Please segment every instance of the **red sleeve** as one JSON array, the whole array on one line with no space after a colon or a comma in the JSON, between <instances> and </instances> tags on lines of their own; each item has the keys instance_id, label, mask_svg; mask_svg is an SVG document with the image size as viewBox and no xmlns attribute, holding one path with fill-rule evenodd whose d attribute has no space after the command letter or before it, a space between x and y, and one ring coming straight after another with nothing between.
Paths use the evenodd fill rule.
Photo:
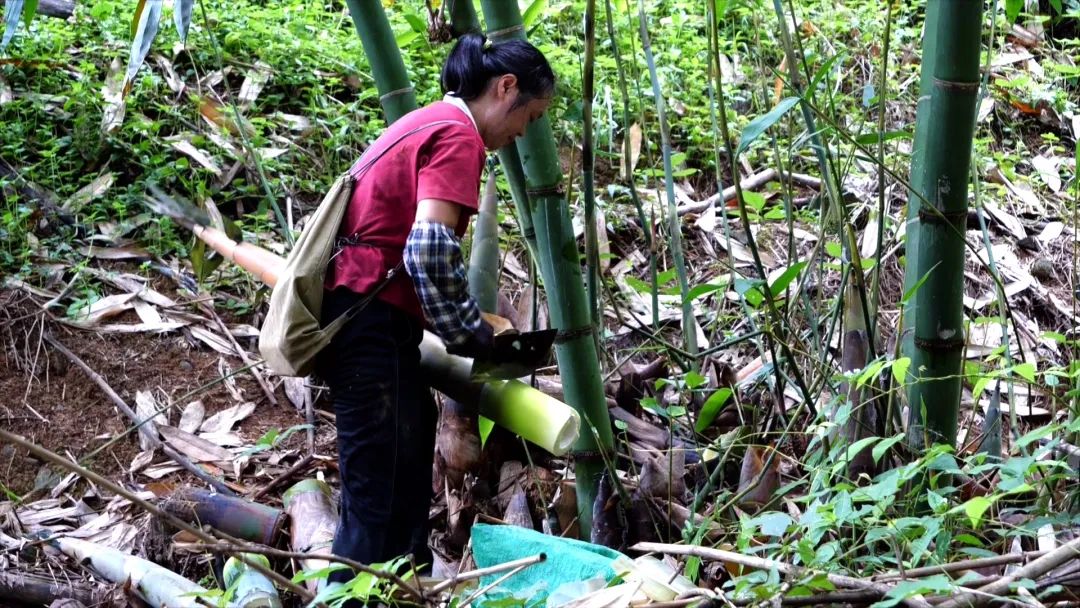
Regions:
<instances>
[{"instance_id":1,"label":"red sleeve","mask_svg":"<svg viewBox=\"0 0 1080 608\"><path fill-rule=\"evenodd\" d=\"M484 158L483 150L477 148L476 138L462 135L451 135L434 139L426 164L422 162L418 173L417 190L417 202L426 199L438 199L458 204L475 211L479 204L480 181Z\"/></svg>"}]
</instances>

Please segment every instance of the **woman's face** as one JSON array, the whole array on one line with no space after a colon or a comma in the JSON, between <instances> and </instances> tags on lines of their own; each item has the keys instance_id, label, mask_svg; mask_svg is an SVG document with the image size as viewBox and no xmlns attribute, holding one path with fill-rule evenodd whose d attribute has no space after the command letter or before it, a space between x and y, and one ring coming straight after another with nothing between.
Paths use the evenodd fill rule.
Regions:
<instances>
[{"instance_id":1,"label":"woman's face","mask_svg":"<svg viewBox=\"0 0 1080 608\"><path fill-rule=\"evenodd\" d=\"M551 104L551 97L534 98L525 103L515 106L521 93L518 89L516 77L512 75L505 75L497 79L487 93L490 98L490 111L486 113L480 130L486 147L491 150L496 150L512 143L517 138L523 136L527 126L542 116Z\"/></svg>"}]
</instances>

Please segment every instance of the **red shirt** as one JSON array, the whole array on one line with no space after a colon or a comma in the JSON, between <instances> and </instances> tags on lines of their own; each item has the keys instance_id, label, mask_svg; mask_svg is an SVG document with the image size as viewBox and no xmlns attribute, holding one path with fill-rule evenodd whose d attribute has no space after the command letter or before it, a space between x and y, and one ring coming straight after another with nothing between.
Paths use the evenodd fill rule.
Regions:
<instances>
[{"instance_id":1,"label":"red shirt","mask_svg":"<svg viewBox=\"0 0 1080 608\"><path fill-rule=\"evenodd\" d=\"M406 115L391 125L365 152L364 162L390 147L394 146L370 166L357 182L339 233L339 237L354 237L359 244L345 246L328 266L325 285L327 289L343 287L360 294L367 293L377 286L402 259L407 237L415 220L418 200L437 199L458 204L465 208L455 232L461 237L477 207L485 153L484 143L468 115L450 103L437 102ZM378 294L379 298L421 319L423 314L410 278L403 270ZM450 120L455 122L433 126L399 139L414 129L439 120Z\"/></svg>"}]
</instances>

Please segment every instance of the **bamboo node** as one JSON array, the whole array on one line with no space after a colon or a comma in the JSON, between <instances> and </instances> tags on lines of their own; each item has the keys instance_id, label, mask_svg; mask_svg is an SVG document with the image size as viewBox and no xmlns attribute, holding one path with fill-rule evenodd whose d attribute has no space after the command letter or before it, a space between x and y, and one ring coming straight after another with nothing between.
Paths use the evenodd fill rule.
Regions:
<instances>
[{"instance_id":1,"label":"bamboo node","mask_svg":"<svg viewBox=\"0 0 1080 608\"><path fill-rule=\"evenodd\" d=\"M411 86L406 87L391 91L379 97L380 102L384 102L394 97L411 94L415 89Z\"/></svg>"},{"instance_id":2,"label":"bamboo node","mask_svg":"<svg viewBox=\"0 0 1080 608\"><path fill-rule=\"evenodd\" d=\"M938 338L930 339L915 337L914 342L919 349L935 352L953 352L962 351L966 345L966 341L962 338L956 338L948 339Z\"/></svg>"},{"instance_id":3,"label":"bamboo node","mask_svg":"<svg viewBox=\"0 0 1080 608\"><path fill-rule=\"evenodd\" d=\"M977 93L981 84L979 81L969 82L952 81L940 79L935 77L933 80L935 88L943 89L958 93L966 93L973 94Z\"/></svg>"},{"instance_id":4,"label":"bamboo node","mask_svg":"<svg viewBox=\"0 0 1080 608\"><path fill-rule=\"evenodd\" d=\"M490 31L486 34L490 38L499 40L513 37L513 35L519 33L524 34L524 24L518 24L513 26L497 30Z\"/></svg>"},{"instance_id":5,"label":"bamboo node","mask_svg":"<svg viewBox=\"0 0 1080 608\"><path fill-rule=\"evenodd\" d=\"M558 332L554 341L555 344L563 344L587 336L591 336L595 328L591 324L576 328L561 330Z\"/></svg>"},{"instance_id":6,"label":"bamboo node","mask_svg":"<svg viewBox=\"0 0 1080 608\"><path fill-rule=\"evenodd\" d=\"M954 225L962 223L966 224L968 214L967 210L944 211L937 209L928 209L925 207L920 207L918 214L920 223L935 224L952 224Z\"/></svg>"}]
</instances>

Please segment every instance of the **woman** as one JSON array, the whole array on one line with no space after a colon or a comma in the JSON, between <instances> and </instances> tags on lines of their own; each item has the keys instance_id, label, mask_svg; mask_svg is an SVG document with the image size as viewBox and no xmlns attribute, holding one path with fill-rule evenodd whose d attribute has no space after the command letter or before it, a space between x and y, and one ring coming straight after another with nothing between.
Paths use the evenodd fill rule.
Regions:
<instances>
[{"instance_id":1,"label":"woman","mask_svg":"<svg viewBox=\"0 0 1080 608\"><path fill-rule=\"evenodd\" d=\"M368 564L411 553L419 565L432 563L427 543L434 439L437 414L430 390L420 372L418 347L425 324L445 341L450 352L483 359L490 352L492 331L468 292L459 241L477 208L485 151L507 146L548 109L554 89L554 75L546 59L535 47L519 39L494 44L478 33L461 37L447 59L440 79L446 98L398 119L368 150L357 166L358 180L339 235L340 249L328 269L322 316L324 323L341 315L366 294L378 293L333 339L318 360L319 375L329 384L336 415L342 487L339 524L332 552ZM349 571L337 571L330 580L348 581Z\"/></svg>"}]
</instances>

